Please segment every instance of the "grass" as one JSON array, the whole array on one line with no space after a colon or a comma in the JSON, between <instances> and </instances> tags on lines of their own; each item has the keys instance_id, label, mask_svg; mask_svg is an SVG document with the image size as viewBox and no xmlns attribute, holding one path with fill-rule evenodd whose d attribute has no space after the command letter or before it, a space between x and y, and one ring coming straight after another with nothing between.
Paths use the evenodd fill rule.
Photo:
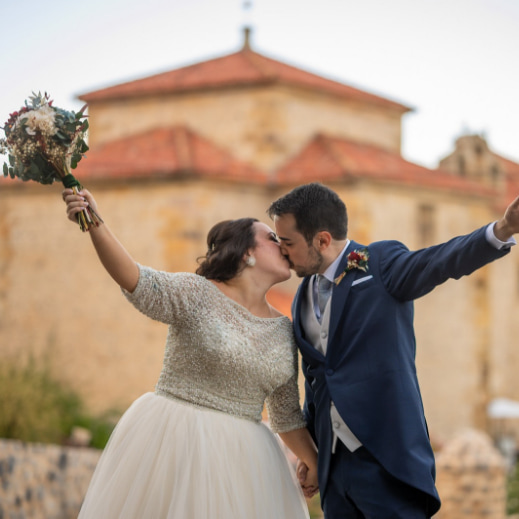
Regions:
<instances>
[{"instance_id":1,"label":"grass","mask_svg":"<svg viewBox=\"0 0 519 519\"><path fill-rule=\"evenodd\" d=\"M310 517L312 519L321 519L324 517L323 514L321 507L319 494L310 499L307 499L307 504L309 509Z\"/></svg>"},{"instance_id":2,"label":"grass","mask_svg":"<svg viewBox=\"0 0 519 519\"><path fill-rule=\"evenodd\" d=\"M509 476L507 484L507 515L512 515L519 514L519 464L516 464Z\"/></svg>"}]
</instances>

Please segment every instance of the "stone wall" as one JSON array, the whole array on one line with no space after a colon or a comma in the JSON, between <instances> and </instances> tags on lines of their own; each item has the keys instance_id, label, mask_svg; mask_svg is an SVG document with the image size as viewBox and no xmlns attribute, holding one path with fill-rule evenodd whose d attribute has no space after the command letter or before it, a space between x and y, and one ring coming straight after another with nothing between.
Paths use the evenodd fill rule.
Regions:
<instances>
[{"instance_id":1,"label":"stone wall","mask_svg":"<svg viewBox=\"0 0 519 519\"><path fill-rule=\"evenodd\" d=\"M444 447L437 457L437 486L442 502L442 507L434 519L504 519L506 515L506 495L507 467L504 459L493 445L489 437L480 431L472 430L465 430L452 438Z\"/></svg>"},{"instance_id":2,"label":"stone wall","mask_svg":"<svg viewBox=\"0 0 519 519\"><path fill-rule=\"evenodd\" d=\"M29 444L13 440L0 440L0 519L69 519L76 518L93 472L101 452L93 449L39 444ZM452 438L437 456L437 485L443 506L434 519L504 519L506 515L506 463L485 433L474 430L465 430Z\"/></svg>"},{"instance_id":3,"label":"stone wall","mask_svg":"<svg viewBox=\"0 0 519 519\"><path fill-rule=\"evenodd\" d=\"M100 456L100 451L92 449L40 444L29 444L14 440L0 440L0 519L76 519L94 469Z\"/></svg>"}]
</instances>

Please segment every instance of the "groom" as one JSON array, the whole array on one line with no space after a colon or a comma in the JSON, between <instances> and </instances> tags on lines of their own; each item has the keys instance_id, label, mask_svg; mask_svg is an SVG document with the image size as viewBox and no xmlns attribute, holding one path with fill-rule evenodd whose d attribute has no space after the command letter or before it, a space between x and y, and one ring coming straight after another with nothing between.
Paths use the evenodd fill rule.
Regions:
<instances>
[{"instance_id":1,"label":"groom","mask_svg":"<svg viewBox=\"0 0 519 519\"><path fill-rule=\"evenodd\" d=\"M309 429L318 445L319 453L318 465L321 500L326 519L363 518L429 518L440 509L440 500L435 485L435 465L415 369L415 341L413 325L413 300L426 294L450 278L457 279L507 254L515 241L511 236L519 231L519 197L510 205L501 219L466 236L457 237L443 244L413 252L400 242L385 241L364 245L347 239L347 208L334 191L318 183L298 187L271 204L267 214L274 220L282 251L298 276L304 278L295 297L292 309L296 341L302 354L306 393L304 409ZM305 466L298 466L299 478L304 480Z\"/></svg>"}]
</instances>

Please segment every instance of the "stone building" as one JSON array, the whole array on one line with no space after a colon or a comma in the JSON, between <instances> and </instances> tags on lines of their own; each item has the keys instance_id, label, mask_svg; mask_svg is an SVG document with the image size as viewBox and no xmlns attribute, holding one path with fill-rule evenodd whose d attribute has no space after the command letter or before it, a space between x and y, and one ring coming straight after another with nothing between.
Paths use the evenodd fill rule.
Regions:
<instances>
[{"instance_id":1,"label":"stone building","mask_svg":"<svg viewBox=\"0 0 519 519\"><path fill-rule=\"evenodd\" d=\"M248 215L269 223L265 211L271 201L300 183L320 181L338 191L349 208L351 238L366 243L380 239L402 239L412 250L443 241L495 220L519 189L519 165L493 154L480 137L461 137L453 153L432 170L407 161L401 156L402 118L411 109L399 103L302 70L251 50L247 34L243 48L237 52L182 68L80 95L89 106L90 150L74 174L96 195L101 214L138 262L166 270L195 270L197 257L206 253L205 236L213 222ZM94 413L111 408L123 409L142 392L152 391L160 369L167 328L138 314L123 298L97 261L89 239L65 219L60 186L40 186L2 178L0 185L0 355L5 356L44 355L50 358L56 374L80 392ZM470 277L443 285L416 303L417 366L432 438L439 442L461 427L487 428L486 405L496 396L519 399L519 356L514 339L518 336L519 258L516 250L506 258L482 269ZM271 292L272 302L287 312L298 281L295 277Z\"/></svg>"}]
</instances>

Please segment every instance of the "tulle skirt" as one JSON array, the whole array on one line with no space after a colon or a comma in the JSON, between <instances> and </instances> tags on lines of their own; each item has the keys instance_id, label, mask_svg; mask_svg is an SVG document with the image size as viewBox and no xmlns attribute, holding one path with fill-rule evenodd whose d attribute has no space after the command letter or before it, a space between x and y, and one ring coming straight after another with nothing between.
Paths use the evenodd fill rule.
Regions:
<instances>
[{"instance_id":1,"label":"tulle skirt","mask_svg":"<svg viewBox=\"0 0 519 519\"><path fill-rule=\"evenodd\" d=\"M218 412L199 408L152 393L146 393L134 402L119 421L97 465L79 515L79 519L294 519L309 518L306 502L296 480L294 472L283 452L276 437L266 426Z\"/></svg>"}]
</instances>

